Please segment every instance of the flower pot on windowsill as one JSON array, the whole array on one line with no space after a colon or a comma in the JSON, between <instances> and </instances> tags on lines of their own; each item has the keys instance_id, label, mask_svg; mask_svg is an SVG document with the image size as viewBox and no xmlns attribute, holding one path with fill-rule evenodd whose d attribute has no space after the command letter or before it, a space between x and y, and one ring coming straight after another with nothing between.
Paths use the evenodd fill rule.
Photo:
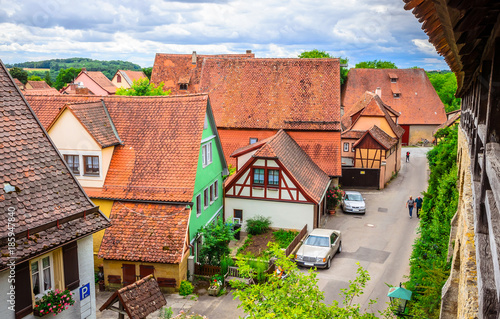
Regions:
<instances>
[{"instance_id":1,"label":"flower pot on windowsill","mask_svg":"<svg viewBox=\"0 0 500 319\"><path fill-rule=\"evenodd\" d=\"M219 292L221 291L222 287L223 286L220 285L216 286L210 286L208 289L208 294L212 296L218 296Z\"/></svg>"}]
</instances>

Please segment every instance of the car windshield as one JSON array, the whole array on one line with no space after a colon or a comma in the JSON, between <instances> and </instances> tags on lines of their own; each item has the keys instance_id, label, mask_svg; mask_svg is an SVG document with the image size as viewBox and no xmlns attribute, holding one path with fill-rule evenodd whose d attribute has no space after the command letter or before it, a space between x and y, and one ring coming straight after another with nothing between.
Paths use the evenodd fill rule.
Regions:
<instances>
[{"instance_id":1,"label":"car windshield","mask_svg":"<svg viewBox=\"0 0 500 319\"><path fill-rule=\"evenodd\" d=\"M305 244L306 245L323 247L328 247L329 245L329 238L327 237L314 236L310 236L306 239Z\"/></svg>"},{"instance_id":2,"label":"car windshield","mask_svg":"<svg viewBox=\"0 0 500 319\"><path fill-rule=\"evenodd\" d=\"M346 200L353 201L362 201L363 199L361 195L362 194L346 194Z\"/></svg>"}]
</instances>

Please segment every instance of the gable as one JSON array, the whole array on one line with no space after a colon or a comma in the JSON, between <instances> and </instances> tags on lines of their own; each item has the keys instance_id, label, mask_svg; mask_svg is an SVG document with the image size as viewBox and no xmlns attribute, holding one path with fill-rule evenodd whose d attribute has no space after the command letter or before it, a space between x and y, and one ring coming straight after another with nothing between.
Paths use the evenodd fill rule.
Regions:
<instances>
[{"instance_id":1,"label":"gable","mask_svg":"<svg viewBox=\"0 0 500 319\"><path fill-rule=\"evenodd\" d=\"M101 147L75 116L69 109L65 109L62 113L50 128L48 132L51 138L59 150L74 150L101 151Z\"/></svg>"},{"instance_id":2,"label":"gable","mask_svg":"<svg viewBox=\"0 0 500 319\"><path fill-rule=\"evenodd\" d=\"M379 149L384 148L382 145L369 134L365 134L365 136L356 143L355 143L354 147L356 148L367 149Z\"/></svg>"}]
</instances>

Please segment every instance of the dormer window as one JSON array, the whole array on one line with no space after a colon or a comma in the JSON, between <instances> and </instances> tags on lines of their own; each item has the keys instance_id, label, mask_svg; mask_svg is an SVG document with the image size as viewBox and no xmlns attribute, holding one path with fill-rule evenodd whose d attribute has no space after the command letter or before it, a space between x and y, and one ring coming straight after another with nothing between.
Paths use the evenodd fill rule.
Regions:
<instances>
[{"instance_id":1,"label":"dormer window","mask_svg":"<svg viewBox=\"0 0 500 319\"><path fill-rule=\"evenodd\" d=\"M99 175L99 157L97 156L83 156L84 166L84 175L97 176Z\"/></svg>"},{"instance_id":2,"label":"dormer window","mask_svg":"<svg viewBox=\"0 0 500 319\"><path fill-rule=\"evenodd\" d=\"M397 83L397 78L391 78L391 83Z\"/></svg>"},{"instance_id":3,"label":"dormer window","mask_svg":"<svg viewBox=\"0 0 500 319\"><path fill-rule=\"evenodd\" d=\"M258 140L258 138L252 138L252 136L249 140L249 144L253 144L257 142Z\"/></svg>"},{"instance_id":4,"label":"dormer window","mask_svg":"<svg viewBox=\"0 0 500 319\"><path fill-rule=\"evenodd\" d=\"M188 88L188 84L183 83L181 84L180 85L180 90L187 90Z\"/></svg>"},{"instance_id":5,"label":"dormer window","mask_svg":"<svg viewBox=\"0 0 500 319\"><path fill-rule=\"evenodd\" d=\"M393 97L396 98L400 98L400 93L393 93Z\"/></svg>"},{"instance_id":6,"label":"dormer window","mask_svg":"<svg viewBox=\"0 0 500 319\"><path fill-rule=\"evenodd\" d=\"M64 158L70 169L75 175L80 175L80 172L79 155L64 155Z\"/></svg>"}]
</instances>

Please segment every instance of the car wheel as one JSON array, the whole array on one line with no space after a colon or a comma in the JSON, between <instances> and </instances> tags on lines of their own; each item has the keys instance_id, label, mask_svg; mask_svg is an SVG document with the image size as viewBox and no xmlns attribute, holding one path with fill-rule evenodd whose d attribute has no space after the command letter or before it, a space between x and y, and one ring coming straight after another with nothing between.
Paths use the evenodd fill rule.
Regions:
<instances>
[{"instance_id":1,"label":"car wheel","mask_svg":"<svg viewBox=\"0 0 500 319\"><path fill-rule=\"evenodd\" d=\"M331 258L328 258L327 265L326 264L326 269L329 269L331 266Z\"/></svg>"},{"instance_id":2,"label":"car wheel","mask_svg":"<svg viewBox=\"0 0 500 319\"><path fill-rule=\"evenodd\" d=\"M342 249L342 244L340 241L339 246L337 252L337 253L341 253Z\"/></svg>"}]
</instances>

